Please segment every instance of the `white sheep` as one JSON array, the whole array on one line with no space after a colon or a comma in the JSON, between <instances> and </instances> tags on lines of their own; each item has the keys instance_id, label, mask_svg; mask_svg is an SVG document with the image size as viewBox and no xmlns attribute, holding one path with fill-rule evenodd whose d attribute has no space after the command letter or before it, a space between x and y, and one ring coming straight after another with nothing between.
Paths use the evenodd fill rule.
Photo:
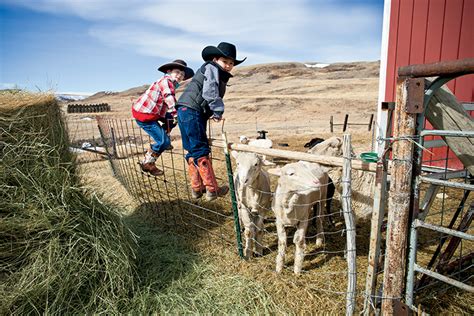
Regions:
<instances>
[{"instance_id":1,"label":"white sheep","mask_svg":"<svg viewBox=\"0 0 474 316\"><path fill-rule=\"evenodd\" d=\"M309 149L308 152L309 153L320 155L336 157L342 157L343 154L342 149L342 145L343 143L341 138L339 137L334 136L322 142L318 143Z\"/></svg>"},{"instance_id":2,"label":"white sheep","mask_svg":"<svg viewBox=\"0 0 474 316\"><path fill-rule=\"evenodd\" d=\"M239 138L240 143L245 144L251 146L263 148L272 148L273 144L272 140L268 138L262 139L264 138L254 139L250 139L244 135L240 135Z\"/></svg>"},{"instance_id":3,"label":"white sheep","mask_svg":"<svg viewBox=\"0 0 474 316\"><path fill-rule=\"evenodd\" d=\"M319 164L300 161L299 162L287 164L276 172L280 177L278 183L273 199L272 208L276 218L276 225L278 237L278 252L276 260L276 272L282 272L287 244L287 236L285 228L290 226L297 227L293 240L296 248L295 252L294 269L294 273L299 274L301 271L304 258L304 253L306 246L305 237L313 204L319 203L319 214L317 222L317 228L319 233L316 242L316 247L320 247L324 244L322 234L323 230L322 215L323 210L322 205L322 201L326 199L327 191L328 176L325 171Z\"/></svg>"},{"instance_id":4,"label":"white sheep","mask_svg":"<svg viewBox=\"0 0 474 316\"><path fill-rule=\"evenodd\" d=\"M272 194L270 190L270 182L268 173L262 168L263 164L262 160L257 154L232 151L232 154L236 161L236 166L234 183L238 204L239 217L241 224L244 228L244 235L245 241L244 254L246 258L250 258L255 247L255 253L262 255L263 251L262 242L265 212L270 209Z\"/></svg>"},{"instance_id":5,"label":"white sheep","mask_svg":"<svg viewBox=\"0 0 474 316\"><path fill-rule=\"evenodd\" d=\"M250 139L245 136L246 135L242 135L239 137L240 143L251 146L255 147L264 148L272 148L273 144L272 140L267 138L263 139ZM275 165L274 163L269 161L266 159L266 155L259 155L262 159L265 165Z\"/></svg>"}]
</instances>

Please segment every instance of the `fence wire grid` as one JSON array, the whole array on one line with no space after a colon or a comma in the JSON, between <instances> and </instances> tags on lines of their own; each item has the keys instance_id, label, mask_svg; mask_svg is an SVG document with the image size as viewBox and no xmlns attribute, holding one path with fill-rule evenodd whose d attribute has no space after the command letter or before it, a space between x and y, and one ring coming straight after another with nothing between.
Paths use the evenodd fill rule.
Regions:
<instances>
[{"instance_id":1,"label":"fence wire grid","mask_svg":"<svg viewBox=\"0 0 474 316\"><path fill-rule=\"evenodd\" d=\"M121 182L130 194L139 200L141 204L153 212L159 220L172 230L178 227L180 232L186 231L191 236L200 236L205 238L209 246L231 248L237 253L237 245L233 211L230 197L220 198L216 201L208 202L203 198L198 200L192 199L187 173L187 164L184 158L184 150L178 145L179 141L173 141L174 148L165 151L157 160L157 167L164 171L164 176L155 177L141 171L139 164L152 141L133 120L125 120L97 117L97 120L75 120L68 123L72 149L78 151L78 162L91 162L99 160L108 160L116 178ZM311 289L339 296L342 304L349 293L345 287L348 281L346 234L356 228L346 228L341 200L333 199L331 214L323 212L318 216L314 211L307 220L309 224L305 239L307 245L302 274L308 276L317 277L318 281L311 284ZM265 207L265 214L260 215L264 221L263 232L264 236L260 245L263 249L263 257L270 258L273 267L279 241L271 207ZM211 145L212 161L218 183L228 183L225 157L222 146ZM294 243L288 242L285 270L292 274L292 260L294 253ZM349 294L361 302L364 295L361 288ZM317 231L315 223L320 217L324 222L324 231ZM266 193L273 195L277 181L277 177L271 177L271 191ZM315 241L319 236L324 238L323 246L319 248L315 246ZM366 264L366 255L357 258L358 266ZM364 280L365 269L352 273ZM219 143L220 139L213 138L209 129L211 143ZM340 179L333 179L335 187L343 184ZM287 239L293 236L296 228L290 228ZM323 209L327 199L325 198L311 203L320 202ZM86 147L92 150L83 151Z\"/></svg>"}]
</instances>

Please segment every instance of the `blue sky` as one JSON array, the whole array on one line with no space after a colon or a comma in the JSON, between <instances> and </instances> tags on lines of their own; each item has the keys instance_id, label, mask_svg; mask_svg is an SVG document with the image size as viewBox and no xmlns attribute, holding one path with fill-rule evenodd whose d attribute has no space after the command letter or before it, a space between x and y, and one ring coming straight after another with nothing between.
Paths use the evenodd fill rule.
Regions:
<instances>
[{"instance_id":1,"label":"blue sky","mask_svg":"<svg viewBox=\"0 0 474 316\"><path fill-rule=\"evenodd\" d=\"M331 62L373 60L379 60L383 12L383 0L239 0L235 1L207 0L0 0L0 89L18 87L36 91L75 92L119 91L144 84L148 84L159 78L160 74L156 69L159 65L178 58L186 60L194 70L202 64L201 51L207 45L216 45L223 40L237 45L239 59L247 57L246 65L284 61L315 62Z\"/></svg>"}]
</instances>

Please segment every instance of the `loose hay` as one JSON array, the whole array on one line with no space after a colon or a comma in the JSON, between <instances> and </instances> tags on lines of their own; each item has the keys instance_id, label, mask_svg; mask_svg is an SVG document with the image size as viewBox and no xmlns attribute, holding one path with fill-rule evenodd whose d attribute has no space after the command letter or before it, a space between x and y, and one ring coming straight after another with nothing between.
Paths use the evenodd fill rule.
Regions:
<instances>
[{"instance_id":1,"label":"loose hay","mask_svg":"<svg viewBox=\"0 0 474 316\"><path fill-rule=\"evenodd\" d=\"M1 119L0 124L1 133L0 146L1 151L0 218L0 281L0 314L10 314L19 315L37 313L65 314L90 313L105 311L114 312L134 287L133 271L134 243L133 236L123 224L119 214L104 204L93 195L87 195L79 185L74 163L68 149L68 140L57 103L52 95L18 93L1 93L0 98Z\"/></svg>"}]
</instances>

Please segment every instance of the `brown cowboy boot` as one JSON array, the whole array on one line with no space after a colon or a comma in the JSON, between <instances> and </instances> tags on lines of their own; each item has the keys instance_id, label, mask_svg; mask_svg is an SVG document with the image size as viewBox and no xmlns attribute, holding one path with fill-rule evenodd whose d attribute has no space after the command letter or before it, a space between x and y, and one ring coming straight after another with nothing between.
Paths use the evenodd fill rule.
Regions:
<instances>
[{"instance_id":1,"label":"brown cowboy boot","mask_svg":"<svg viewBox=\"0 0 474 316\"><path fill-rule=\"evenodd\" d=\"M153 152L150 148L146 153L143 161L139 163L140 166L143 172L147 172L154 176L160 176L164 174L164 172L156 167L155 163L156 159L160 156L160 154Z\"/></svg>"},{"instance_id":2,"label":"brown cowboy boot","mask_svg":"<svg viewBox=\"0 0 474 316\"><path fill-rule=\"evenodd\" d=\"M192 190L191 191L192 198L197 199L201 197L206 191L206 189L204 185L201 177L199 173L198 167L194 162L194 158L189 158L188 163L188 173L190 178L191 186Z\"/></svg>"},{"instance_id":3,"label":"brown cowboy boot","mask_svg":"<svg viewBox=\"0 0 474 316\"><path fill-rule=\"evenodd\" d=\"M206 200L209 201L215 200L217 197L224 196L229 191L229 187L225 185L219 187L217 183L212 165L210 160L208 156L198 158L198 169L202 179L203 183L206 188Z\"/></svg>"}]
</instances>

